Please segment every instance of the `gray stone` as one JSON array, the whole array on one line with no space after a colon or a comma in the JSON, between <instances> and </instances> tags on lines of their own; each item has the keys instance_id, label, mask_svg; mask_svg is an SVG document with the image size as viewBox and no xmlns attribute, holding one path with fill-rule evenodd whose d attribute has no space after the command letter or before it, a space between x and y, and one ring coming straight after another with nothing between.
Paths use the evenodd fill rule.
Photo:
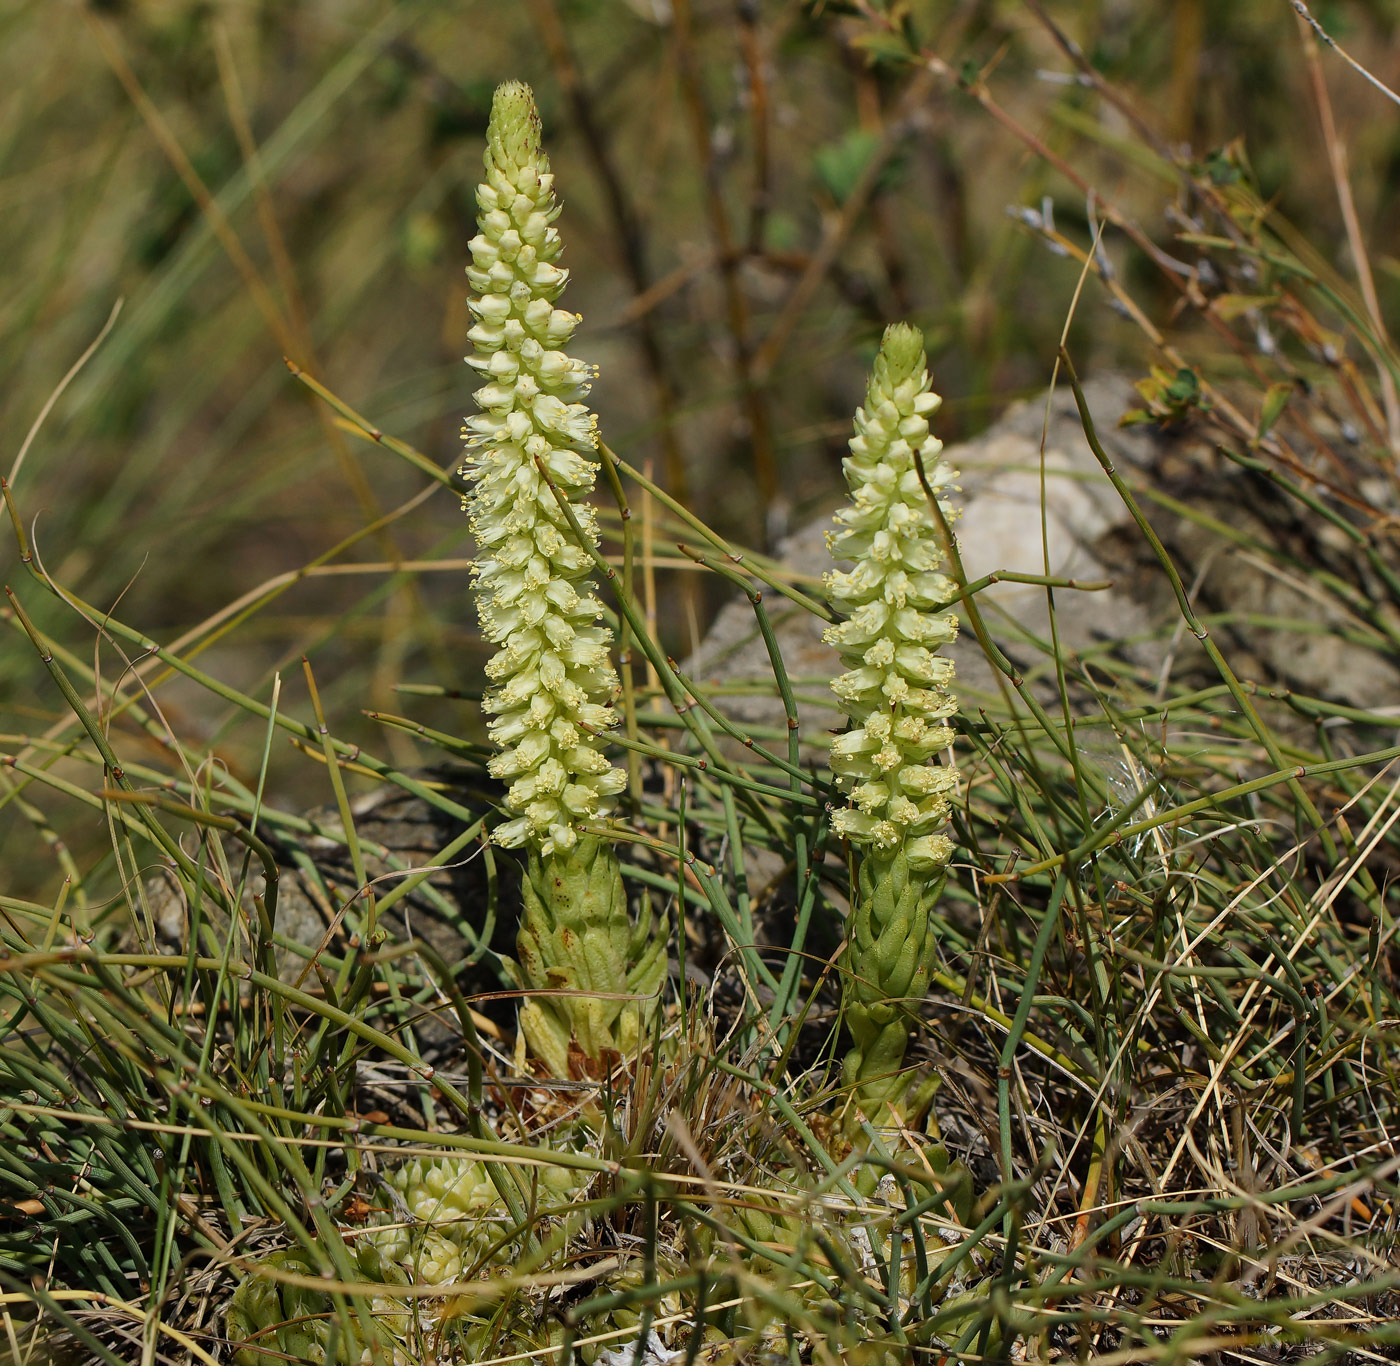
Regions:
<instances>
[{"instance_id":1,"label":"gray stone","mask_svg":"<svg viewBox=\"0 0 1400 1366\"><path fill-rule=\"evenodd\" d=\"M1088 382L1085 394L1100 442L1171 553L1199 613L1227 610L1235 617L1219 634L1236 673L1267 686L1283 686L1361 707L1384 706L1400 694L1400 673L1384 653L1347 639L1348 614L1301 569L1280 569L1278 549L1307 565L1319 553L1345 557L1350 545L1340 534L1290 548L1292 505L1194 438L1142 426L1119 428L1117 419L1137 402L1130 380L1112 375ZM1169 679L1218 682L1183 620L1166 576L1085 438L1072 392L1063 386L1048 405L1044 398L1015 405L979 438L946 449L943 458L962 472L956 533L969 583L998 571L1113 582L1106 591L1054 590L1055 627L1062 655L1109 650L1149 691ZM748 602L726 605L686 670L699 684L753 682L755 695L725 700L726 709L742 726L782 726L768 656ZM1047 698L1054 695L1049 598L1043 586L998 582L979 592L977 601L993 641ZM789 672L805 682L799 714L805 735L841 727L844 718L821 697L839 667L835 651L822 642L823 621L769 591L764 594ZM951 649L965 711L1003 684L973 633L965 628ZM787 568L817 579L833 565L826 544L829 513L801 528L782 545L778 555ZM1361 571L1350 561L1344 567L1353 578ZM1173 501L1153 500L1148 489Z\"/></svg>"},{"instance_id":2,"label":"gray stone","mask_svg":"<svg viewBox=\"0 0 1400 1366\"><path fill-rule=\"evenodd\" d=\"M1231 608L1238 619L1215 631L1239 676L1369 708L1384 708L1400 695L1400 675L1385 652L1347 638L1357 625L1301 568L1323 561L1343 578L1366 582L1347 537L1319 534L1315 517L1303 522L1288 501L1190 436L1116 424L1137 398L1128 379L1112 376L1090 381L1085 394L1106 454L1129 482L1169 550L1199 612ZM945 450L944 458L961 471L957 534L969 582L1000 571L1113 582L1107 591L1055 590L1055 620L1060 651L1067 656L1105 651L1149 693L1169 679L1196 684L1218 682L1196 640L1184 628L1178 605L1154 556L1086 441L1072 394L1063 387L1048 406L1043 398L1014 406L981 437ZM785 729L769 659L750 604L739 598L723 608L685 672L699 685L730 685L717 704L741 727ZM470 952L464 925L480 928L487 885L478 851L470 850L457 867L434 874L437 905L418 894L395 907L388 927L396 939L424 938L451 965ZM826 691L840 661L822 639L823 621L769 589L763 597L797 693L803 734L812 737L845 725ZM989 633L1032 687L1048 700L1055 694L1049 607L1045 588L1000 581L977 595ZM305 946L321 943L340 904L355 891L343 844L315 833L302 837L301 852L315 862L334 895L328 900L303 873L288 867L282 880L279 928ZM417 798L391 788L360 801L357 831L410 865L426 860L461 832L456 823ZM782 545L780 558L818 598L820 577L833 564L826 546L829 513L801 528ZM965 714L1006 683L966 629L951 648ZM145 889L157 924L169 941L183 944L189 909L169 878L155 878ZM285 950L278 957L283 975L301 975L306 960ZM310 812L313 827L332 833L340 825L335 811ZM391 872L385 859L369 858L370 878ZM472 809L484 809L491 794L472 792ZM732 687L747 683L752 693L731 696ZM230 841L228 856L237 861L243 850Z\"/></svg>"}]
</instances>

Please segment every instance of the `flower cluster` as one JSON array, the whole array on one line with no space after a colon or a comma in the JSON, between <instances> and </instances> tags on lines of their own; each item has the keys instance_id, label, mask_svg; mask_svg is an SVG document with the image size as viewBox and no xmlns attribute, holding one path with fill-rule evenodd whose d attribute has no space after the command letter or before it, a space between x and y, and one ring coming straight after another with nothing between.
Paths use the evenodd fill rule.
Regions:
<instances>
[{"instance_id":1,"label":"flower cluster","mask_svg":"<svg viewBox=\"0 0 1400 1366\"><path fill-rule=\"evenodd\" d=\"M431 1225L478 1220L481 1214L499 1201L499 1196L482 1163L466 1159L413 1158L391 1171L386 1180L400 1194L408 1211L416 1220Z\"/></svg>"},{"instance_id":2,"label":"flower cluster","mask_svg":"<svg viewBox=\"0 0 1400 1366\"><path fill-rule=\"evenodd\" d=\"M497 89L488 130L485 182L477 188L480 233L470 242L474 356L467 362L488 381L474 395L482 412L466 423L468 454L461 471L474 486L467 505L479 550L474 572L483 634L500 648L486 667L493 686L483 701L499 753L489 765L493 775L510 783L507 804L517 815L496 829L496 842L512 847L531 844L545 854L574 846L577 823L598 817L626 779L601 753L598 737L616 722L610 702L618 682L608 656L611 638L590 578L591 562L559 501L565 498L584 537L597 544L596 517L587 503L599 466L584 453L596 447L595 418L579 400L589 392L590 367L562 352L580 318L554 306L569 277L557 264L562 245L553 223L559 211L530 88L513 81Z\"/></svg>"},{"instance_id":3,"label":"flower cluster","mask_svg":"<svg viewBox=\"0 0 1400 1366\"><path fill-rule=\"evenodd\" d=\"M255 1260L234 1294L226 1310L225 1330L234 1366L264 1366L271 1361L299 1362L311 1366L407 1366L419 1358L406 1350L405 1340L412 1329L413 1310L402 1299L389 1294L375 1294L368 1300L369 1315L343 1315L326 1291L314 1288L322 1269L308 1248L294 1247L274 1251ZM393 1286L405 1283L404 1270L384 1263L377 1247L369 1240L357 1239L354 1247L355 1271L367 1281Z\"/></svg>"},{"instance_id":4,"label":"flower cluster","mask_svg":"<svg viewBox=\"0 0 1400 1366\"><path fill-rule=\"evenodd\" d=\"M933 652L956 637L957 619L946 607L956 596L956 585L940 571L945 559L943 539L919 476L916 453L935 496L958 477L937 459L943 444L930 434L929 418L942 401L931 392L920 332L900 323L887 328L844 466L851 497L836 516L838 529L827 536L832 555L856 562L851 570L826 575L829 601L846 619L826 631L825 639L837 647L847 671L831 685L853 725L833 742L831 767L852 805L836 813L834 829L852 841L886 855L901 848L912 869L942 866L951 856L951 842L936 829L946 821L957 783L956 770L930 761L951 743L953 733L946 723L958 704L948 689L953 673L952 661ZM939 498L939 507L950 522L954 511Z\"/></svg>"},{"instance_id":5,"label":"flower cluster","mask_svg":"<svg viewBox=\"0 0 1400 1366\"><path fill-rule=\"evenodd\" d=\"M507 1225L505 1205L480 1160L445 1158L413 1158L386 1173L386 1186L398 1196L398 1213L409 1216L366 1230L362 1240L371 1244L386 1264L405 1272L413 1283L440 1284L455 1280L493 1250ZM534 1169L539 1185L539 1199L542 1204L565 1203L578 1196L589 1178L559 1166L543 1165Z\"/></svg>"}]
</instances>

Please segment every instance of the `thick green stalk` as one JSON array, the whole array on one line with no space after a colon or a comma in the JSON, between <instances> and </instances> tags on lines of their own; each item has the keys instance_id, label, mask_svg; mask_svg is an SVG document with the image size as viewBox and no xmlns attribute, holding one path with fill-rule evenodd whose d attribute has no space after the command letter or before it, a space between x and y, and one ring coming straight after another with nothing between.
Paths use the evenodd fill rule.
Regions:
<instances>
[{"instance_id":1,"label":"thick green stalk","mask_svg":"<svg viewBox=\"0 0 1400 1366\"><path fill-rule=\"evenodd\" d=\"M630 920L618 860L610 842L585 835L569 850L543 855L532 849L522 884L523 906L517 942L522 988L548 994L530 995L520 1009L520 1025L531 1052L556 1076L565 1077L590 1070L584 1061L606 1064L610 1055L635 1053L649 1028L666 970L665 932L654 932L648 903L636 924Z\"/></svg>"},{"instance_id":2,"label":"thick green stalk","mask_svg":"<svg viewBox=\"0 0 1400 1366\"><path fill-rule=\"evenodd\" d=\"M848 963L845 978L845 1019L854 1044L843 1064L843 1084L851 1089L854 1108L877 1124L887 1121L891 1106L901 1116L912 1078L902 1069L909 1037L909 1014L926 996L937 950L930 917L946 879L941 869L934 875L912 868L902 848L891 855L868 852L859 865L857 897L848 932Z\"/></svg>"}]
</instances>

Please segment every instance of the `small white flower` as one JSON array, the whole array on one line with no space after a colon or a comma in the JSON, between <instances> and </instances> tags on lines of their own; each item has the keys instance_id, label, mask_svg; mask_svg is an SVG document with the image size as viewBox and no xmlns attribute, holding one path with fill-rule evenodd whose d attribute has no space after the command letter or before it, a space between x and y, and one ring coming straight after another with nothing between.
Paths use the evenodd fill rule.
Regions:
<instances>
[{"instance_id":1,"label":"small white flower","mask_svg":"<svg viewBox=\"0 0 1400 1366\"><path fill-rule=\"evenodd\" d=\"M486 381L474 396L483 412L467 419L463 434L469 451L461 471L474 487L466 505L479 549L473 572L482 631L499 649L486 668L494 686L482 703L493 718L489 733L501 750L488 767L493 775L510 783L507 802L516 815L496 828L493 838L505 846L531 845L545 855L574 846L579 823L602 816L626 780L599 752L603 734L617 721L610 704L618 682L609 659L610 631L597 623L603 610L590 582L591 562L561 510L550 480L568 501L584 537L597 544L597 518L586 500L596 481L596 418L580 400L588 394L593 368L559 349L571 338L579 316L553 306L569 277L556 263L562 248L554 222L559 212L547 158L540 147L539 117L529 87L513 81L497 89L489 125L485 182L478 187L479 233L470 244L474 355L467 361Z\"/></svg>"},{"instance_id":2,"label":"small white flower","mask_svg":"<svg viewBox=\"0 0 1400 1366\"><path fill-rule=\"evenodd\" d=\"M853 805L835 814L834 827L843 837L886 854L902 845L912 866L927 868L947 863L953 849L946 837L928 832L946 821L957 786L956 770L930 761L953 740L946 721L958 707L947 686L953 679L953 662L932 652L956 637L957 619L949 609L957 588L944 573L944 542L914 462L917 453L934 494L951 485L958 475L938 459L943 444L930 434L928 419L942 401L931 392L920 332L901 323L887 329L844 465L851 501L836 514L837 529L827 535L832 555L856 562L851 570L829 572L825 581L831 603L846 619L826 631L825 639L837 647L846 669L831 685L853 726L832 745L831 768ZM956 512L940 498L939 506L949 523Z\"/></svg>"}]
</instances>

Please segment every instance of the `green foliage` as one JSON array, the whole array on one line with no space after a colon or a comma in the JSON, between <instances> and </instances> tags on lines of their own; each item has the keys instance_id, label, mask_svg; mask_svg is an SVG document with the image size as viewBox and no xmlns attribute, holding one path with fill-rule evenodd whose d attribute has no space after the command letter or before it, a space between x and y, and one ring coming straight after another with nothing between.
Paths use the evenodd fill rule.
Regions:
<instances>
[{"instance_id":1,"label":"green foliage","mask_svg":"<svg viewBox=\"0 0 1400 1366\"><path fill-rule=\"evenodd\" d=\"M821 185L838 205L844 205L857 190L880 146L880 135L873 130L856 128L851 130L841 139L818 148L813 155L813 168ZM903 168L896 159L882 162L877 172L875 192L882 193L895 189L903 174Z\"/></svg>"},{"instance_id":2,"label":"green foliage","mask_svg":"<svg viewBox=\"0 0 1400 1366\"><path fill-rule=\"evenodd\" d=\"M1400 1124L1392 709L1345 689L1400 653L1394 487L1400 370L1386 326L1396 232L1383 120L1352 150L1376 280L1352 280L1365 240L1345 244L1297 117L1311 91L1288 13L1264 5L1177 6L1165 45L1153 6L1079 13L1063 35L1043 7L813 6L799 21L748 6L660 21L648 6L448 6L232 7L211 28L186 5L31 6L0 16L22 117L51 134L55 161L6 166L3 236L14 273L6 428L20 439L127 279L130 300L3 489L13 544L0 797L0 1255L6 1351L21 1361L359 1361L630 1360L652 1343L689 1361L1122 1360L1277 1355L1368 1361L1400 1346L1393 1136ZM1141 639L1057 649L1058 611L1085 584L1029 574L1051 611L1043 638L950 563L961 622L988 664L950 723L962 775L943 890L871 856L852 880L828 780L830 670L784 642L793 621L832 624L815 580L748 546L835 490L835 460L878 328L901 314L928 325L950 441L1013 391L1039 389L1057 354L1131 533L1125 564L1164 604ZM564 516L618 643L617 749L630 766L617 806L517 879L484 838L507 799L478 718L485 647L470 631L453 468L469 317L458 295L488 85L531 53L556 170L577 207L569 259L602 366L597 546ZM1183 468L1124 465L1067 363L1129 361ZM681 656L708 603L697 582L746 595L764 668L717 685ZM523 989L548 1017L553 1056L522 1075L511 1038ZM1315 688L1270 664L1322 643L1349 651ZM1343 43L1361 58L1391 38L1379 13L1355 7ZM1244 565L1297 592L1283 606L1246 597ZM166 156L176 143L217 183L206 200ZM1229 516L1196 498L1194 481L1225 471ZM906 174L883 180L867 158L903 148ZM884 1081L921 1090L893 1124ZM133 114L122 62L163 122ZM1351 78L1320 48L1327 84Z\"/></svg>"},{"instance_id":3,"label":"green foliage","mask_svg":"<svg viewBox=\"0 0 1400 1366\"><path fill-rule=\"evenodd\" d=\"M1136 388L1147 404L1146 408L1131 410L1120 419L1120 425L1128 426L1151 422L1164 425L1181 422L1196 410L1209 407L1209 402L1202 393L1199 377L1190 368L1181 367L1173 374L1161 367L1153 366L1149 376L1137 382Z\"/></svg>"}]
</instances>

